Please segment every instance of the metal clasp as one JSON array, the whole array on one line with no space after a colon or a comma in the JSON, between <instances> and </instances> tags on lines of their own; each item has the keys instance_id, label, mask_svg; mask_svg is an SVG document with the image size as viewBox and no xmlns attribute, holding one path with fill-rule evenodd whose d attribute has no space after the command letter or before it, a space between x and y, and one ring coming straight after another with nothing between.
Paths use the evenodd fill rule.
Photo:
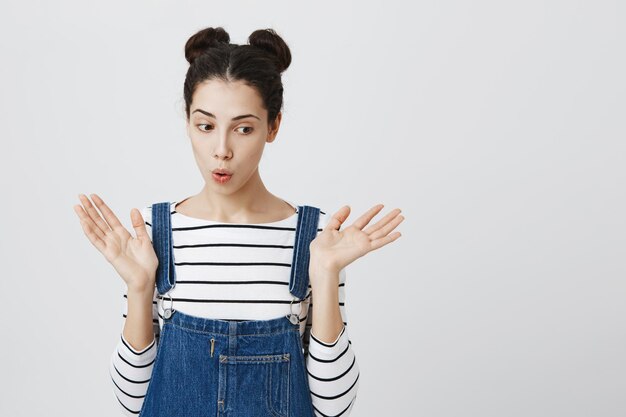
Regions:
<instances>
[{"instance_id":1,"label":"metal clasp","mask_svg":"<svg viewBox=\"0 0 626 417\"><path fill-rule=\"evenodd\" d=\"M163 297L162 295L161 298L162 302L164 300L164 296L167 295L169 297L170 301L170 307L166 309L164 307L164 317L165 319L169 319L171 316L174 310L173 307L173 300L171 296L168 291Z\"/></svg>"},{"instance_id":2,"label":"metal clasp","mask_svg":"<svg viewBox=\"0 0 626 417\"><path fill-rule=\"evenodd\" d=\"M294 301L299 300L295 297L293 297L290 303L290 314L286 315L286 316L290 321L293 325L299 324L299 315L294 313L292 305L293 305Z\"/></svg>"}]
</instances>

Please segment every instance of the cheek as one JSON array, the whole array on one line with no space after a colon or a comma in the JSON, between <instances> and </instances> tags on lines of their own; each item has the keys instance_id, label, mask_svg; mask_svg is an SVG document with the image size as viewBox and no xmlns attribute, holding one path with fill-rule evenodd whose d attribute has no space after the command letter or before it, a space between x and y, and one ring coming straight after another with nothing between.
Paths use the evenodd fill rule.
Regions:
<instances>
[{"instance_id":1,"label":"cheek","mask_svg":"<svg viewBox=\"0 0 626 417\"><path fill-rule=\"evenodd\" d=\"M262 142L261 144L257 144L251 145L249 149L247 149L246 154L246 160L250 165L254 165L259 162L261 158L263 153L264 148L264 144Z\"/></svg>"},{"instance_id":2,"label":"cheek","mask_svg":"<svg viewBox=\"0 0 626 417\"><path fill-rule=\"evenodd\" d=\"M208 144L209 143L197 140L192 140L191 143L193 153L197 163L202 166L206 166L207 161L209 160L210 156L208 152Z\"/></svg>"},{"instance_id":3,"label":"cheek","mask_svg":"<svg viewBox=\"0 0 626 417\"><path fill-rule=\"evenodd\" d=\"M193 151L195 152L202 151L203 148L206 147L206 142L203 142L199 140L195 139L192 138L191 142Z\"/></svg>"}]
</instances>

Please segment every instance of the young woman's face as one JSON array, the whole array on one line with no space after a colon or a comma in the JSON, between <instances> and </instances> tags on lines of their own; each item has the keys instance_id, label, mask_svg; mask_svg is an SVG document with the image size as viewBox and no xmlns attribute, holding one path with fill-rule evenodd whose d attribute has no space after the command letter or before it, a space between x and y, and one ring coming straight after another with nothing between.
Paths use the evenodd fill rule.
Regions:
<instances>
[{"instance_id":1,"label":"young woman's face","mask_svg":"<svg viewBox=\"0 0 626 417\"><path fill-rule=\"evenodd\" d=\"M234 82L212 80L201 84L195 90L190 107L190 118L187 122L187 132L190 139L197 164L208 187L217 192L229 194L243 187L253 175L258 175L258 166L266 142L272 142L277 133L281 115L278 115L275 129L270 132L267 120L267 111L262 104L262 99L256 90L240 81ZM228 181L216 180L212 171L217 168L225 168L233 173Z\"/></svg>"}]
</instances>

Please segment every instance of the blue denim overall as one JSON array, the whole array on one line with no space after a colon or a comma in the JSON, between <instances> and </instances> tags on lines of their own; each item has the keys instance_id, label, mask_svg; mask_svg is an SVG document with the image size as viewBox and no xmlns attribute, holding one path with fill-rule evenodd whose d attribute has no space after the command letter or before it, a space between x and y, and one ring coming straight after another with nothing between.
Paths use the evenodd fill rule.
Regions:
<instances>
[{"instance_id":1,"label":"blue denim overall","mask_svg":"<svg viewBox=\"0 0 626 417\"><path fill-rule=\"evenodd\" d=\"M272 319L243 321L211 319L186 314L173 308L171 296L168 308L164 309L163 324L151 377L139 417L315 417L309 389L298 315L291 312L292 304L305 298L309 282L309 244L316 237L319 217L319 207L299 206L289 286L290 293L295 297L290 304L290 314ZM176 278L173 258L170 202L161 202L152 205L152 240L159 262L156 274L156 285L160 300L165 304L164 295L176 285Z\"/></svg>"}]
</instances>

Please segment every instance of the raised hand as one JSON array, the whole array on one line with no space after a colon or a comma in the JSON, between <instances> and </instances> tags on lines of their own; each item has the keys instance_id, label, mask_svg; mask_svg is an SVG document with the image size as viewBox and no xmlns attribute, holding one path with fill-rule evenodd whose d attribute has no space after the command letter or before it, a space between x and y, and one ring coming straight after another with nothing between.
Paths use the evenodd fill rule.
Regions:
<instances>
[{"instance_id":1,"label":"raised hand","mask_svg":"<svg viewBox=\"0 0 626 417\"><path fill-rule=\"evenodd\" d=\"M400 209L394 209L376 223L366 227L373 217L382 210L384 204L378 204L367 211L349 226L344 229L339 230L349 215L350 207L346 205L334 214L320 234L310 244L310 270L320 269L326 272L330 271L336 273L360 257L393 241L401 236L400 232L391 233L404 219Z\"/></svg>"},{"instance_id":2,"label":"raised hand","mask_svg":"<svg viewBox=\"0 0 626 417\"><path fill-rule=\"evenodd\" d=\"M144 220L139 210L133 208L130 214L132 225L136 233L136 237L132 237L109 207L95 194L91 194L92 199L104 217L103 219L91 202L85 195L79 193L79 198L83 206L77 205L73 206L78 216L84 232L89 240L104 256L112 265L126 283L129 289L147 289L153 287L158 265L158 260L145 226Z\"/></svg>"}]
</instances>

